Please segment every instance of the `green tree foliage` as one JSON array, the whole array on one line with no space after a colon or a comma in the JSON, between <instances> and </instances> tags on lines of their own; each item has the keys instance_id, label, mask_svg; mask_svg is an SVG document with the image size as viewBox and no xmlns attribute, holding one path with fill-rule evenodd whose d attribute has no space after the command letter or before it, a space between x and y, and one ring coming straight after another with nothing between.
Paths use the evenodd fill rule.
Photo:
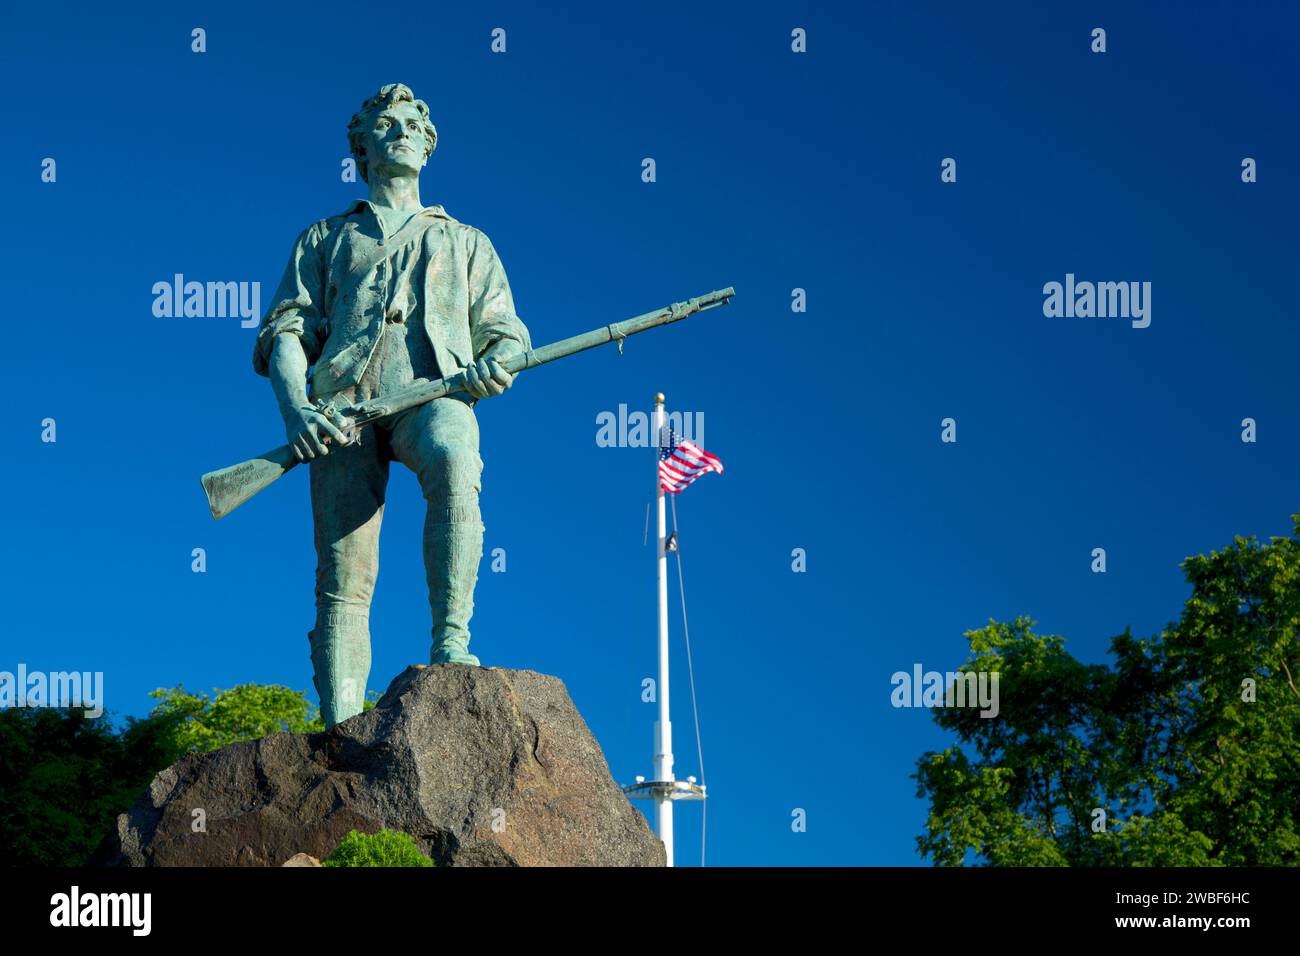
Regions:
<instances>
[{"instance_id":1,"label":"green tree foliage","mask_svg":"<svg viewBox=\"0 0 1300 956\"><path fill-rule=\"evenodd\" d=\"M1192 591L1179 619L1154 638L1140 640L1127 631L1111 641L1114 666L1081 664L1065 651L1062 637L1038 635L1026 616L967 632L971 655L963 670L1000 672L1000 713L983 719L974 708L936 708L933 719L958 738L958 745L920 758L916 775L919 795L931 801L925 832L917 841L920 852L940 865L1137 865L1141 866L1244 865L1300 865L1300 652L1300 517L1296 515L1294 535L1268 541L1238 537L1224 550L1189 558L1181 564ZM1106 829L1095 833L1096 807L1105 811Z\"/></svg>"},{"instance_id":2,"label":"green tree foliage","mask_svg":"<svg viewBox=\"0 0 1300 956\"><path fill-rule=\"evenodd\" d=\"M80 866L112 827L117 815L128 810L157 774L188 752L214 750L235 742L279 732L317 732L325 729L316 708L303 694L284 687L246 684L208 694L190 694L181 687L155 690L150 696L160 700L147 719L128 718L124 726L116 729L108 715L87 720L80 709L8 708L0 712L0 866ZM373 693L364 705L367 710L376 705Z\"/></svg>"},{"instance_id":3,"label":"green tree foliage","mask_svg":"<svg viewBox=\"0 0 1300 956\"><path fill-rule=\"evenodd\" d=\"M182 752L215 750L241 740L258 739L274 733L315 733L324 731L324 724L316 706L308 701L304 693L281 686L248 683L225 690L214 690L213 695L188 693L182 686L152 691L150 696L163 701L151 711L151 716L167 717L175 722L177 743ZM372 690L363 705L363 710L371 710L378 698Z\"/></svg>"},{"instance_id":4,"label":"green tree foliage","mask_svg":"<svg viewBox=\"0 0 1300 956\"><path fill-rule=\"evenodd\" d=\"M181 755L175 741L175 727L170 718L129 719L122 731L115 730L105 718L86 719L80 709L13 708L0 711L0 866L79 866L110 830L117 815L128 809L157 773Z\"/></svg>"},{"instance_id":5,"label":"green tree foliage","mask_svg":"<svg viewBox=\"0 0 1300 956\"><path fill-rule=\"evenodd\" d=\"M303 693L279 685L261 685L248 683L225 690L214 690L211 697L203 693L188 693L182 686L152 691L150 696L161 701L152 711L151 716L167 716L175 721L177 744L182 752L215 750L241 740L257 739L275 733L310 733L324 731L324 725L316 707L309 702Z\"/></svg>"},{"instance_id":6,"label":"green tree foliage","mask_svg":"<svg viewBox=\"0 0 1300 956\"><path fill-rule=\"evenodd\" d=\"M374 834L365 834L354 830L347 835L336 848L322 863L327 867L431 867L435 864L418 849L413 840L408 834L399 831L381 830Z\"/></svg>"}]
</instances>

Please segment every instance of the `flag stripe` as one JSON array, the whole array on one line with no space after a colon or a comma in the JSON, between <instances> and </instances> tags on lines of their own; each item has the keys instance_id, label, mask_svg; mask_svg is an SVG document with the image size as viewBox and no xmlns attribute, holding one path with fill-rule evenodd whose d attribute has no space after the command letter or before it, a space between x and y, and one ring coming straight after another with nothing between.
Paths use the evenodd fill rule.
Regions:
<instances>
[{"instance_id":1,"label":"flag stripe","mask_svg":"<svg viewBox=\"0 0 1300 956\"><path fill-rule=\"evenodd\" d=\"M675 433L670 433L668 443L660 449L658 470L660 487L669 493L677 493L689 486L702 475L711 472L723 473L721 460L689 441L680 439Z\"/></svg>"},{"instance_id":2,"label":"flag stripe","mask_svg":"<svg viewBox=\"0 0 1300 956\"><path fill-rule=\"evenodd\" d=\"M720 472L723 470L721 461L715 456L705 451L692 443L688 441L684 441L679 444L675 450L679 454L683 452L698 459L702 459L710 464Z\"/></svg>"}]
</instances>

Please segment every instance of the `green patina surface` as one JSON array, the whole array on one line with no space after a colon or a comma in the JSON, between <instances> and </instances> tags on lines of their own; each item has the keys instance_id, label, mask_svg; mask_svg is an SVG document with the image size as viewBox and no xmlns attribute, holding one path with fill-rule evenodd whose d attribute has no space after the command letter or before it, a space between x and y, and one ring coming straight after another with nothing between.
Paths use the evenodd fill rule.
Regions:
<instances>
[{"instance_id":1,"label":"green patina surface","mask_svg":"<svg viewBox=\"0 0 1300 956\"><path fill-rule=\"evenodd\" d=\"M349 124L349 143L370 196L300 232L282 278L261 323L253 351L254 371L269 377L284 422L288 444L260 456L201 476L213 518L221 518L300 463L309 463L317 564L315 625L308 636L322 715L328 728L362 711L370 665L369 613L377 575L379 538L390 466L397 461L417 474L427 505L423 545L432 624L431 664L480 664L467 645L484 530L479 511L480 476L479 431L473 407L478 400L503 394L519 372L586 350L623 339L728 303L735 290L726 288L534 349L527 329L516 313L505 271L487 235L420 201L419 177L437 143L426 105L406 86L393 83L367 100Z\"/></svg>"},{"instance_id":2,"label":"green patina surface","mask_svg":"<svg viewBox=\"0 0 1300 956\"><path fill-rule=\"evenodd\" d=\"M259 329L253 359L255 371L270 377L294 460L309 462L317 557L315 625L309 635L314 677L327 727L361 712L370 666L369 611L377 574L379 536L390 464L398 461L418 476L427 505L424 557L433 624L430 663L479 664L468 649L473 600L484 530L479 511L481 461L474 401L502 394L514 380L500 361L531 348L529 333L516 314L505 271L485 234L452 218L440 205L423 206L418 179L435 147L437 135L426 106L406 86L393 83L366 101L348 126L350 147L369 190L369 198L308 227L297 238L283 277ZM324 401L346 404L389 396L416 381L464 371L464 393L378 418L366 432L346 434L317 406Z\"/></svg>"}]
</instances>

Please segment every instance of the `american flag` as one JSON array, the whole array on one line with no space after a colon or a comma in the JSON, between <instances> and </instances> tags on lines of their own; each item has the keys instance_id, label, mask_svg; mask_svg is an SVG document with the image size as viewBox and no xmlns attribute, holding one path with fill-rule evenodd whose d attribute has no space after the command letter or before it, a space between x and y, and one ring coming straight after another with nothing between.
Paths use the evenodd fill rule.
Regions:
<instances>
[{"instance_id":1,"label":"american flag","mask_svg":"<svg viewBox=\"0 0 1300 956\"><path fill-rule=\"evenodd\" d=\"M723 473L723 463L715 456L705 451L691 441L683 439L675 432L669 431L666 442L660 446L658 471L660 485L666 492L679 493L706 472Z\"/></svg>"}]
</instances>

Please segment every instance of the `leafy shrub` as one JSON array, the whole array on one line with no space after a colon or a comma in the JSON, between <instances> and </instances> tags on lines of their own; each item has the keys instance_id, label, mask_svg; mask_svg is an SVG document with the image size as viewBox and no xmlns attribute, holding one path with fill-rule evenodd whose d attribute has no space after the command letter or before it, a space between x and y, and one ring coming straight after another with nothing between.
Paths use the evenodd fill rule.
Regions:
<instances>
[{"instance_id":1,"label":"leafy shrub","mask_svg":"<svg viewBox=\"0 0 1300 956\"><path fill-rule=\"evenodd\" d=\"M419 851L410 835L399 831L382 830L374 834L365 834L354 830L348 834L323 862L325 867L432 867L435 863Z\"/></svg>"}]
</instances>

